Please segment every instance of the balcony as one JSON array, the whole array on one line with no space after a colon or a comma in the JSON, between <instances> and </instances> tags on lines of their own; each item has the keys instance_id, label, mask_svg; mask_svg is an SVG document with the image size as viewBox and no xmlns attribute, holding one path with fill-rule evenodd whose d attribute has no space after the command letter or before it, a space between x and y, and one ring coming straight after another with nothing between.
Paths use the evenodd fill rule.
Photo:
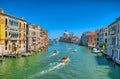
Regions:
<instances>
[{"instance_id":1,"label":"balcony","mask_svg":"<svg viewBox=\"0 0 120 79\"><path fill-rule=\"evenodd\" d=\"M110 31L110 35L114 35L115 33L115 31Z\"/></svg>"},{"instance_id":2,"label":"balcony","mask_svg":"<svg viewBox=\"0 0 120 79\"><path fill-rule=\"evenodd\" d=\"M11 40L19 40L19 38L11 38Z\"/></svg>"}]
</instances>

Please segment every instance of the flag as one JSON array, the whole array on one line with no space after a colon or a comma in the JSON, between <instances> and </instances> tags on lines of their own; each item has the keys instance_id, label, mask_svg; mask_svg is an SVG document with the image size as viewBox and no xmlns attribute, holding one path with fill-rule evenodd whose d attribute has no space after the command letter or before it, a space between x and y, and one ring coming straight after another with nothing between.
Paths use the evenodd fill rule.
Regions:
<instances>
[{"instance_id":1,"label":"flag","mask_svg":"<svg viewBox=\"0 0 120 79\"><path fill-rule=\"evenodd\" d=\"M8 39L9 41L12 36L12 34L11 34L7 37L7 41Z\"/></svg>"}]
</instances>

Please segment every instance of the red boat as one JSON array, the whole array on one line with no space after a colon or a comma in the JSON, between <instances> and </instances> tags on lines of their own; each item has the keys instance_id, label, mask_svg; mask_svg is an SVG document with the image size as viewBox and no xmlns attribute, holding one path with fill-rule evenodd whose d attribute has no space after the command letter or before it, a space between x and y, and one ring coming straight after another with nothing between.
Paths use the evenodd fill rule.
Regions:
<instances>
[{"instance_id":1,"label":"red boat","mask_svg":"<svg viewBox=\"0 0 120 79\"><path fill-rule=\"evenodd\" d=\"M60 61L60 62L64 63L68 61L69 57L68 59L68 56L63 57Z\"/></svg>"}]
</instances>

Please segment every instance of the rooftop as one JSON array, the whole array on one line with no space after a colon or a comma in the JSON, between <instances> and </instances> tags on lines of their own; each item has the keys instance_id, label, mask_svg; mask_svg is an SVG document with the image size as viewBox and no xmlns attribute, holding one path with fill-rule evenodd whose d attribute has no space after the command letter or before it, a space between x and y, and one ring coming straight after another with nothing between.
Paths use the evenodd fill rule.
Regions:
<instances>
[{"instance_id":1,"label":"rooftop","mask_svg":"<svg viewBox=\"0 0 120 79\"><path fill-rule=\"evenodd\" d=\"M27 20L24 20L24 17L19 18L15 16L13 16L10 14L6 14L3 9L0 9L0 15L6 16L16 19L23 21L25 21Z\"/></svg>"},{"instance_id":2,"label":"rooftop","mask_svg":"<svg viewBox=\"0 0 120 79\"><path fill-rule=\"evenodd\" d=\"M30 24L33 26L39 26L39 24Z\"/></svg>"},{"instance_id":3,"label":"rooftop","mask_svg":"<svg viewBox=\"0 0 120 79\"><path fill-rule=\"evenodd\" d=\"M117 19L109 25L107 26L109 27L119 21L120 21L120 17L117 17L119 18L115 18Z\"/></svg>"}]
</instances>

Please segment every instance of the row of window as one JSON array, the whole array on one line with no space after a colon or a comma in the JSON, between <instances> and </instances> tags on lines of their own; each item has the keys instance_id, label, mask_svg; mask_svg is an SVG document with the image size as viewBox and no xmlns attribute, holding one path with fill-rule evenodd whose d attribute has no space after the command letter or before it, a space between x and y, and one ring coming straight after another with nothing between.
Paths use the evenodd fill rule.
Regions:
<instances>
[{"instance_id":1,"label":"row of window","mask_svg":"<svg viewBox=\"0 0 120 79\"><path fill-rule=\"evenodd\" d=\"M11 33L11 37L14 38L18 38L18 33Z\"/></svg>"},{"instance_id":2,"label":"row of window","mask_svg":"<svg viewBox=\"0 0 120 79\"><path fill-rule=\"evenodd\" d=\"M120 46L120 36L117 36L117 38L115 37L107 39L109 40L109 44L113 44L113 45L117 44L117 46Z\"/></svg>"},{"instance_id":3,"label":"row of window","mask_svg":"<svg viewBox=\"0 0 120 79\"><path fill-rule=\"evenodd\" d=\"M119 29L119 24L116 25L110 28L109 33L112 31L114 31L114 33L117 32L115 33L119 32L120 28Z\"/></svg>"},{"instance_id":4,"label":"row of window","mask_svg":"<svg viewBox=\"0 0 120 79\"><path fill-rule=\"evenodd\" d=\"M18 27L18 22L13 20L9 20L9 25L12 26Z\"/></svg>"},{"instance_id":5,"label":"row of window","mask_svg":"<svg viewBox=\"0 0 120 79\"><path fill-rule=\"evenodd\" d=\"M38 27L34 26L31 27L34 29L38 29Z\"/></svg>"},{"instance_id":6,"label":"row of window","mask_svg":"<svg viewBox=\"0 0 120 79\"><path fill-rule=\"evenodd\" d=\"M21 26L21 23L17 23L19 22L16 20L9 19L9 22L8 19L6 17L5 24L8 25L8 22L10 26L13 26L18 27L18 25ZM24 24L24 28L26 25L27 24Z\"/></svg>"},{"instance_id":7,"label":"row of window","mask_svg":"<svg viewBox=\"0 0 120 79\"><path fill-rule=\"evenodd\" d=\"M116 58L120 60L120 50L113 51L115 52L115 56L114 54L115 58Z\"/></svg>"},{"instance_id":8,"label":"row of window","mask_svg":"<svg viewBox=\"0 0 120 79\"><path fill-rule=\"evenodd\" d=\"M9 49L7 47L8 41L5 41L5 50L9 50L10 50L11 46L9 44ZM17 45L17 49L19 47L20 48L22 47ZM19 41L19 44L21 44L21 41ZM25 41L24 42L25 44Z\"/></svg>"},{"instance_id":9,"label":"row of window","mask_svg":"<svg viewBox=\"0 0 120 79\"><path fill-rule=\"evenodd\" d=\"M102 33L102 34L97 33L97 36L104 36L104 34L106 35L105 36L109 35L107 33Z\"/></svg>"},{"instance_id":10,"label":"row of window","mask_svg":"<svg viewBox=\"0 0 120 79\"><path fill-rule=\"evenodd\" d=\"M10 34L10 31L8 35L6 30L5 36L8 37L8 36L12 38L19 38L17 37L22 35L20 33L18 36L18 33L13 33L11 32Z\"/></svg>"}]
</instances>

